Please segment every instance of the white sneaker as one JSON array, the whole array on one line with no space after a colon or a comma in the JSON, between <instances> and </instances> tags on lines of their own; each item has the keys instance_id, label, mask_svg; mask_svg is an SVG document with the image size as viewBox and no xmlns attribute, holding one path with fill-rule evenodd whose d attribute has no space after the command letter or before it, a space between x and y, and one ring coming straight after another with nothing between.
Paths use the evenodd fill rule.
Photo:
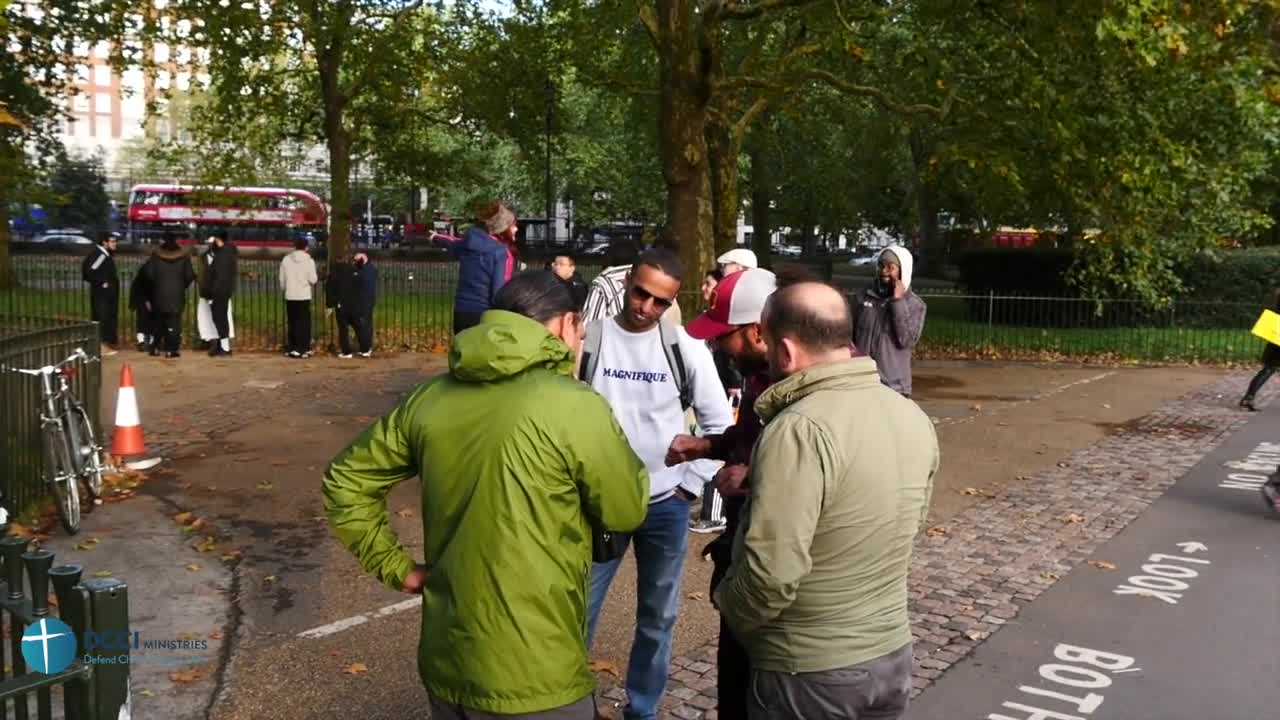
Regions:
<instances>
[{"instance_id":1,"label":"white sneaker","mask_svg":"<svg viewBox=\"0 0 1280 720\"><path fill-rule=\"evenodd\" d=\"M350 359L354 356L350 353L339 353L338 357L341 359Z\"/></svg>"},{"instance_id":2,"label":"white sneaker","mask_svg":"<svg viewBox=\"0 0 1280 720\"><path fill-rule=\"evenodd\" d=\"M372 351L364 351L366 352L361 352L359 353L360 357L364 358L368 358L372 356Z\"/></svg>"},{"instance_id":3,"label":"white sneaker","mask_svg":"<svg viewBox=\"0 0 1280 720\"><path fill-rule=\"evenodd\" d=\"M296 351L289 351L287 354L288 357L297 359L303 357L303 355Z\"/></svg>"},{"instance_id":4,"label":"white sneaker","mask_svg":"<svg viewBox=\"0 0 1280 720\"><path fill-rule=\"evenodd\" d=\"M710 534L723 532L726 527L726 522L723 518L717 521L699 520L690 524L689 531L701 534Z\"/></svg>"}]
</instances>

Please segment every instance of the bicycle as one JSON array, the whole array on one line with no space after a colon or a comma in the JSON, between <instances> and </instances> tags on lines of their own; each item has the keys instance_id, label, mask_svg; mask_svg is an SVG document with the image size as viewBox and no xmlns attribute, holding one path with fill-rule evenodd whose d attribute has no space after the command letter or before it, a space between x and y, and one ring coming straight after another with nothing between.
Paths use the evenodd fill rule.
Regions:
<instances>
[{"instance_id":1,"label":"bicycle","mask_svg":"<svg viewBox=\"0 0 1280 720\"><path fill-rule=\"evenodd\" d=\"M81 348L77 348L68 358L56 364L34 369L6 368L16 373L41 378L42 406L39 411L46 463L45 478L55 496L60 522L68 533L73 535L79 532L81 511L80 483L84 484L90 501L84 512L89 512L101 501L103 473L113 469L102 460L102 448L96 441L93 425L83 405L73 392L67 379L79 371L69 366L78 361L85 363L98 362L99 358L91 357ZM59 381L55 390L54 376Z\"/></svg>"}]
</instances>

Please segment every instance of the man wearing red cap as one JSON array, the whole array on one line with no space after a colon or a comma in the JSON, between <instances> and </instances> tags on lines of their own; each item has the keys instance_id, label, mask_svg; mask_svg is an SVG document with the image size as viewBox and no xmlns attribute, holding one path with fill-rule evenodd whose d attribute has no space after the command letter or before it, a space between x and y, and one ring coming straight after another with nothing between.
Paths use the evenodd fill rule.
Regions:
<instances>
[{"instance_id":1,"label":"man wearing red cap","mask_svg":"<svg viewBox=\"0 0 1280 720\"><path fill-rule=\"evenodd\" d=\"M670 465L705 458L725 461L725 465L716 475L714 483L725 500L724 512L727 524L725 531L705 548L704 553L711 556L715 566L711 581L712 594L729 567L732 547L747 489L743 487L752 450L762 426L754 408L755 399L770 385L766 347L760 323L765 303L777 288L777 278L770 271L752 268L728 275L717 285L711 308L686 325L686 333L695 338L712 342L732 359L744 377L744 388L737 422L722 434L699 437L680 435L673 440L665 461ZM722 618L717 652L719 717L745 719L751 667L747 652L730 631Z\"/></svg>"}]
</instances>

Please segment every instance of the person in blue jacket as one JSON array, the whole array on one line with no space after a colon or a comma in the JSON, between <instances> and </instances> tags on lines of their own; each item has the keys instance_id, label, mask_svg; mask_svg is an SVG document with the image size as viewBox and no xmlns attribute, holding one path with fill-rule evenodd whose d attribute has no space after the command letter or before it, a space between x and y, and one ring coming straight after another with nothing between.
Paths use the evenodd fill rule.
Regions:
<instances>
[{"instance_id":1,"label":"person in blue jacket","mask_svg":"<svg viewBox=\"0 0 1280 720\"><path fill-rule=\"evenodd\" d=\"M516 219L512 210L502 203L495 201L483 207L477 215L477 223L468 229L461 239L447 243L450 253L459 260L458 280L454 306L453 327L455 334L478 324L482 314L491 308L498 292L511 277L515 269L515 258L512 252L517 229Z\"/></svg>"}]
</instances>

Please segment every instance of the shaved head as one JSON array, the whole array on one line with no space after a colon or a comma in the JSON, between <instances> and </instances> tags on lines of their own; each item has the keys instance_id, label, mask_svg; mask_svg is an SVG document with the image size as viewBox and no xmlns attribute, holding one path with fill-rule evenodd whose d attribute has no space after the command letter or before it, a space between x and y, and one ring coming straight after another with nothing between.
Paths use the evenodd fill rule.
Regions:
<instances>
[{"instance_id":1,"label":"shaved head","mask_svg":"<svg viewBox=\"0 0 1280 720\"><path fill-rule=\"evenodd\" d=\"M852 343L852 325L850 309L844 297L836 288L822 282L801 282L777 290L769 299L762 318L767 335L778 340L788 338L812 354L847 349Z\"/></svg>"}]
</instances>

